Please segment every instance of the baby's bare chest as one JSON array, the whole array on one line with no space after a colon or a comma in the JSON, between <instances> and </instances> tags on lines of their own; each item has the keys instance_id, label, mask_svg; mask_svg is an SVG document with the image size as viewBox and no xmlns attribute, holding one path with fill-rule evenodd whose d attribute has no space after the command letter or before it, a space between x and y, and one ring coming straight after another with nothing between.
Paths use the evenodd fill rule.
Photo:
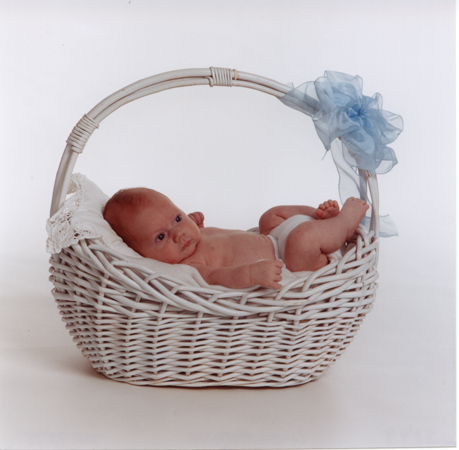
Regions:
<instances>
[{"instance_id":1,"label":"baby's bare chest","mask_svg":"<svg viewBox=\"0 0 459 450\"><path fill-rule=\"evenodd\" d=\"M224 230L216 228L205 228L201 230L201 239L199 251L206 260L206 265L217 267L223 267L236 266L255 262L262 259L266 259L270 260L275 259L274 249L271 241L267 236L261 235L255 233L237 230Z\"/></svg>"}]
</instances>

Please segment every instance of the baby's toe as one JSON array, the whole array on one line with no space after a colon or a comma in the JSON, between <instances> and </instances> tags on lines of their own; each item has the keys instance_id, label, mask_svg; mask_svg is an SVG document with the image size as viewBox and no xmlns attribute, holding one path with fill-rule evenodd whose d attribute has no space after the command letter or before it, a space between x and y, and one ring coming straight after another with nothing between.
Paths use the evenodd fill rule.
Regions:
<instances>
[{"instance_id":1,"label":"baby's toe","mask_svg":"<svg viewBox=\"0 0 459 450\"><path fill-rule=\"evenodd\" d=\"M316 214L317 217L321 219L322 218L325 216L325 212L324 209L319 207L321 209L317 209Z\"/></svg>"}]
</instances>

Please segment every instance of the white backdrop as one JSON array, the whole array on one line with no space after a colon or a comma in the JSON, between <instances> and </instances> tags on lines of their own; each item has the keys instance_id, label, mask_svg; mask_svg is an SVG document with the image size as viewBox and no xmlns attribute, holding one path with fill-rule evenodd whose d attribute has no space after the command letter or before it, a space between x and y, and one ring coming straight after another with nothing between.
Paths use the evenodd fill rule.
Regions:
<instances>
[{"instance_id":1,"label":"white backdrop","mask_svg":"<svg viewBox=\"0 0 459 450\"><path fill-rule=\"evenodd\" d=\"M0 96L1 270L0 300L1 358L0 448L265 448L450 446L455 444L455 62L454 43L455 3L451 0L244 0L222 1L96 0L86 1L0 0L1 92ZM69 133L80 117L109 94L139 79L170 70L213 66L232 68L296 85L319 78L328 69L362 76L365 96L381 92L385 109L403 116L406 128L393 145L400 164L379 179L382 213L391 213L401 236L381 241L379 296L374 308L344 356L317 382L284 390L138 388L109 381L94 372L67 335L49 291L45 222L48 216L55 173ZM287 107L273 97L243 88L195 87L168 91L128 104L107 118L93 135L77 163L76 171L85 174L110 195L122 187L144 185L165 192L185 211L203 210L208 226L244 228L255 226L261 213L272 205L290 203L317 204L328 198L337 198L337 173L314 130L311 119Z\"/></svg>"}]
</instances>

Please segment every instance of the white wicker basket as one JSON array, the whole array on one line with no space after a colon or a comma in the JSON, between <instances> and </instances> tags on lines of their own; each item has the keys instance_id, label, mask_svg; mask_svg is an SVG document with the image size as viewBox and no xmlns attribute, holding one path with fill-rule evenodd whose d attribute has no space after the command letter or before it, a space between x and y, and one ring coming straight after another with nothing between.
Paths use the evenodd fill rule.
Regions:
<instances>
[{"instance_id":1,"label":"white wicker basket","mask_svg":"<svg viewBox=\"0 0 459 450\"><path fill-rule=\"evenodd\" d=\"M193 287L180 284L168 277L127 261L96 240L84 239L51 257L51 279L54 285L53 294L66 326L81 352L89 359L94 369L114 380L140 385L200 387L223 385L261 387L280 387L302 384L318 378L346 349L375 300L379 237L378 193L376 176L364 172L372 202L372 217L370 230L359 227L342 260L332 263L310 276L289 284L280 291L265 289L246 292ZM121 106L135 99L171 88L195 85L243 86L280 97L289 91L290 87L262 77L233 70L212 68L183 70L164 73L134 83L108 97L83 117L70 134L56 178L51 209L51 216L63 205L76 159L94 130L104 118Z\"/></svg>"}]
</instances>

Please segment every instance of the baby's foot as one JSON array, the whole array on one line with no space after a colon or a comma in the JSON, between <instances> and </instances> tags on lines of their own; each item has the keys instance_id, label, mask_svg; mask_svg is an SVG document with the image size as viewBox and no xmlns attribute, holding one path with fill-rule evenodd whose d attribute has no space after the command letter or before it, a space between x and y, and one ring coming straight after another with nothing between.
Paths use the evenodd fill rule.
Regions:
<instances>
[{"instance_id":1,"label":"baby's foot","mask_svg":"<svg viewBox=\"0 0 459 450\"><path fill-rule=\"evenodd\" d=\"M322 220L330 218L338 215L339 213L339 206L338 202L333 200L329 200L319 205L319 206L316 211L316 215L319 220Z\"/></svg>"},{"instance_id":2,"label":"baby's foot","mask_svg":"<svg viewBox=\"0 0 459 450\"><path fill-rule=\"evenodd\" d=\"M348 224L349 230L347 238L349 240L353 235L357 227L364 216L369 207L369 205L363 200L352 197L347 199L343 206L341 213L341 217L345 218Z\"/></svg>"}]
</instances>

